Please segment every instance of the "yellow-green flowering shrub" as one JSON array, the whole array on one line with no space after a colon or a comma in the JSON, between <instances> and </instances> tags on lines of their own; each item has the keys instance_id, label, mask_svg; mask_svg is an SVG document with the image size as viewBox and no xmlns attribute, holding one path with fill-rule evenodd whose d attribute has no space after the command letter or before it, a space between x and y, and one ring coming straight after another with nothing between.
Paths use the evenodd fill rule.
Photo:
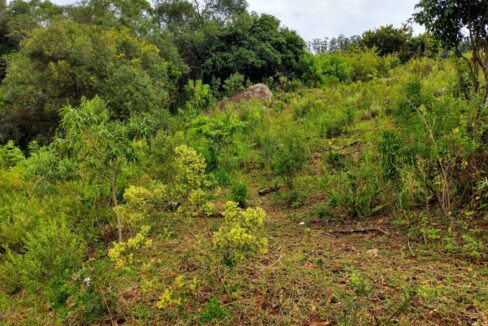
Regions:
<instances>
[{"instance_id":1,"label":"yellow-green flowering shrub","mask_svg":"<svg viewBox=\"0 0 488 326\"><path fill-rule=\"evenodd\" d=\"M134 237L130 239L125 242L118 242L114 243L113 247L109 249L108 254L109 258L114 262L117 269L130 268L134 264L135 260L134 254L138 252L143 248L147 248L152 246L152 240L147 238L147 235L150 229L150 226L143 226L138 234Z\"/></svg>"},{"instance_id":2,"label":"yellow-green flowering shrub","mask_svg":"<svg viewBox=\"0 0 488 326\"><path fill-rule=\"evenodd\" d=\"M163 208L168 204L167 186L159 183L154 183L150 185L149 189L144 187L131 186L125 190L124 196L125 204L114 207L114 212L119 216L121 220L133 226L145 219L150 213Z\"/></svg>"},{"instance_id":3,"label":"yellow-green flowering shrub","mask_svg":"<svg viewBox=\"0 0 488 326\"><path fill-rule=\"evenodd\" d=\"M184 199L188 197L191 192L206 186L206 175L205 177L206 164L204 158L193 149L182 144L175 149L175 156L176 154L175 163L176 170L175 179L175 189L180 198Z\"/></svg>"},{"instance_id":4,"label":"yellow-green flowering shrub","mask_svg":"<svg viewBox=\"0 0 488 326\"><path fill-rule=\"evenodd\" d=\"M164 292L160 295L159 300L156 304L156 307L160 309L165 309L169 307L176 306L182 304L186 296L187 296L195 292L198 284L198 281L196 277L190 280L185 280L184 275L178 275L170 286L164 290Z\"/></svg>"},{"instance_id":5,"label":"yellow-green flowering shrub","mask_svg":"<svg viewBox=\"0 0 488 326\"><path fill-rule=\"evenodd\" d=\"M251 256L267 253L268 242L266 237L262 236L262 229L266 216L265 211L260 208L249 208L245 210L240 209L237 203L233 202L227 202L223 213L224 217L224 222L220 229L213 236L213 242L216 252L220 254L224 262L229 265L233 265Z\"/></svg>"},{"instance_id":6,"label":"yellow-green flowering shrub","mask_svg":"<svg viewBox=\"0 0 488 326\"><path fill-rule=\"evenodd\" d=\"M175 305L180 305L181 303L181 299L177 297L175 297L174 292L168 288L167 288L159 298L159 301L156 303L156 307L160 309L164 309L170 306Z\"/></svg>"},{"instance_id":7,"label":"yellow-green flowering shrub","mask_svg":"<svg viewBox=\"0 0 488 326\"><path fill-rule=\"evenodd\" d=\"M208 194L201 189L197 189L190 192L186 203L178 208L177 213L179 217L186 218L192 218L208 216L212 215L215 210L215 206L212 202L208 201Z\"/></svg>"},{"instance_id":8,"label":"yellow-green flowering shrub","mask_svg":"<svg viewBox=\"0 0 488 326\"><path fill-rule=\"evenodd\" d=\"M125 190L124 197L125 203L113 209L119 218L130 226L135 226L153 213L163 210L168 210L178 204L178 216L189 217L194 217L201 216L206 208L207 196L203 189L204 187L208 186L205 173L206 166L204 158L193 149L184 145L175 148L175 170L174 181L170 187L158 182L153 182L147 187L131 186Z\"/></svg>"}]
</instances>

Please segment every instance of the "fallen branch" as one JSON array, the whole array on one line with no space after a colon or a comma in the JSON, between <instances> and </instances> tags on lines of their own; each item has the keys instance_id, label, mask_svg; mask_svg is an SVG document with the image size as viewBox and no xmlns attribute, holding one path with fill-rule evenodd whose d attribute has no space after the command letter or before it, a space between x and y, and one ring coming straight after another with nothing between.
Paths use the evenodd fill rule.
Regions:
<instances>
[{"instance_id":1,"label":"fallen branch","mask_svg":"<svg viewBox=\"0 0 488 326\"><path fill-rule=\"evenodd\" d=\"M378 233L384 235L388 234L383 230L379 228L373 227L371 228L358 228L346 230L337 230L330 232L331 234L338 235L361 234L374 233Z\"/></svg>"},{"instance_id":2,"label":"fallen branch","mask_svg":"<svg viewBox=\"0 0 488 326\"><path fill-rule=\"evenodd\" d=\"M276 186L272 187L264 188L258 191L258 193L261 197L262 196L278 191L280 188L279 186Z\"/></svg>"}]
</instances>

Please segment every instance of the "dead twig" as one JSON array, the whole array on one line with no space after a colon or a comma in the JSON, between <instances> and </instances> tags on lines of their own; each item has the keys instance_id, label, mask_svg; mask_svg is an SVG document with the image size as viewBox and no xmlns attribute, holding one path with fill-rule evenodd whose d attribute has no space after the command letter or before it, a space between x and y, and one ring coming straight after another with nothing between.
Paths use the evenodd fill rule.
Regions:
<instances>
[{"instance_id":1,"label":"dead twig","mask_svg":"<svg viewBox=\"0 0 488 326\"><path fill-rule=\"evenodd\" d=\"M345 230L337 230L330 232L330 234L337 235L341 235L358 234L377 233L384 235L388 233L383 230L379 228L375 227L370 227L372 228L357 228Z\"/></svg>"},{"instance_id":2,"label":"dead twig","mask_svg":"<svg viewBox=\"0 0 488 326\"><path fill-rule=\"evenodd\" d=\"M117 325L117 324L113 317L112 312L109 306L104 294L102 290L98 285L97 288L101 296L105 306L109 314L109 315L111 322L112 325Z\"/></svg>"}]
</instances>

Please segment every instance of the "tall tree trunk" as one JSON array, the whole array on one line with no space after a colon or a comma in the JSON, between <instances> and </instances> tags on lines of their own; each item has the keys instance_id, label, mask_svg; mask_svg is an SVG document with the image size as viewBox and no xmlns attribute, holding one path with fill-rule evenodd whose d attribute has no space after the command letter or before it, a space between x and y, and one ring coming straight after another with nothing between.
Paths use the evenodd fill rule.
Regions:
<instances>
[{"instance_id":1,"label":"tall tree trunk","mask_svg":"<svg viewBox=\"0 0 488 326\"><path fill-rule=\"evenodd\" d=\"M110 184L112 199L112 206L113 208L118 206L116 192L116 177L115 172L111 177L111 186ZM120 217L117 213L116 215L117 221L117 225L119 242L122 242L122 224L120 218Z\"/></svg>"},{"instance_id":2,"label":"tall tree trunk","mask_svg":"<svg viewBox=\"0 0 488 326\"><path fill-rule=\"evenodd\" d=\"M483 61L478 55L476 51L473 51L473 56L474 58L473 63L475 68L477 82L475 85L475 89L480 96L483 96L482 102L478 106L474 119L473 124L472 136L475 135L479 126L479 121L481 118L481 114L484 109L488 106L488 57ZM482 72L485 80L484 90L481 90L479 76L479 68ZM488 53L484 55L486 56L488 55Z\"/></svg>"}]
</instances>

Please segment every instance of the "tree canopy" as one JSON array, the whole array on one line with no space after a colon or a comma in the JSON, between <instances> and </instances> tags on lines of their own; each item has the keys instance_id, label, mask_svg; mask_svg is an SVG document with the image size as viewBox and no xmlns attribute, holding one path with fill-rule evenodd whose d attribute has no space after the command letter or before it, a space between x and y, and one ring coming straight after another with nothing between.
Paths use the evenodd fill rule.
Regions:
<instances>
[{"instance_id":1,"label":"tree canopy","mask_svg":"<svg viewBox=\"0 0 488 326\"><path fill-rule=\"evenodd\" d=\"M463 44L466 44L468 48L472 53L472 61L467 60L470 66L470 71L475 93L480 93L479 67L484 75L485 81L488 81L488 2L484 0L422 0L417 5L417 13L413 16L417 22L423 25L439 39L446 48L450 49L454 49L459 56L463 56L462 49ZM483 95L485 104L488 105L488 82L486 82Z\"/></svg>"},{"instance_id":2,"label":"tree canopy","mask_svg":"<svg viewBox=\"0 0 488 326\"><path fill-rule=\"evenodd\" d=\"M83 97L92 98L98 94L105 99L111 110L112 118L124 119L133 114L167 109L169 105L168 94L173 88L179 73L174 65L161 57L157 46L133 37L128 29L101 30L91 25L84 25L64 20L51 23L48 27L34 30L31 37L22 43L19 52L9 56L7 60L8 67L6 76L0 88L3 104L8 110L8 115L2 118L4 137L7 135L23 143L33 139L44 141L53 135L58 121L59 110L66 105L77 106Z\"/></svg>"}]
</instances>

